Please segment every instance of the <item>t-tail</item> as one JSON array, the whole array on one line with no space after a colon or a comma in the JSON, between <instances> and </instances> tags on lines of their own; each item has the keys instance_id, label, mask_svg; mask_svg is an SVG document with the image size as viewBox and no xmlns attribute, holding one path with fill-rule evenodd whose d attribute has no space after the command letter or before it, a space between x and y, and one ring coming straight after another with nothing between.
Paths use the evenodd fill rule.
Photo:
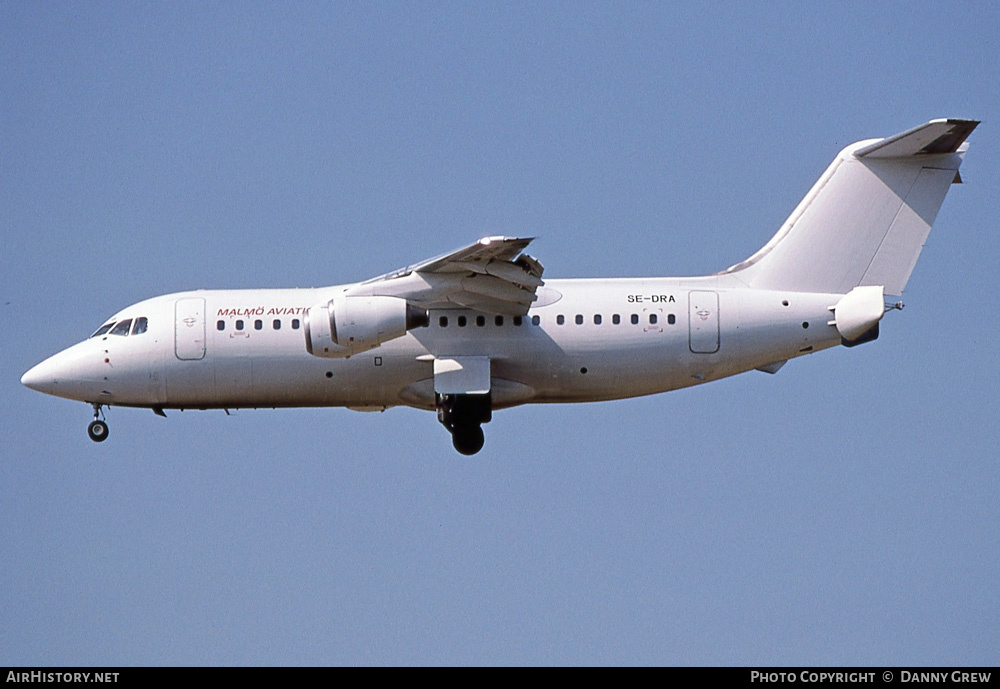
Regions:
<instances>
[{"instance_id":1,"label":"t-tail","mask_svg":"<svg viewBox=\"0 0 1000 689\"><path fill-rule=\"evenodd\" d=\"M746 260L725 270L754 288L844 295L858 288L881 287L885 294L902 294L951 183L960 183L959 168L968 146L965 141L980 122L960 119L939 119L884 139L857 142L843 149L766 246ZM875 289L855 292L875 294Z\"/></svg>"}]
</instances>

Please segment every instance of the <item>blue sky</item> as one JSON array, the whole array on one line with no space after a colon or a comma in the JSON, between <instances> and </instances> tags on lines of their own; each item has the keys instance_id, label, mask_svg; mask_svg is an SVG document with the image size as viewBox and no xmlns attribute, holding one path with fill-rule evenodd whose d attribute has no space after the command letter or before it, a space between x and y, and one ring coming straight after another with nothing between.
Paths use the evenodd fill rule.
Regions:
<instances>
[{"instance_id":1,"label":"blue sky","mask_svg":"<svg viewBox=\"0 0 1000 689\"><path fill-rule=\"evenodd\" d=\"M431 663L880 664L997 664L1000 595L997 321L1000 53L995 49L1000 13L995 3L47 3L0 3L0 403L7 414L0 461L0 665ZM962 171L966 184L951 190L905 294L906 310L887 315L879 342L798 359L773 376L755 372L685 391L609 404L519 407L495 415L482 454L458 456L432 414L404 408L368 415L337 409L167 413L112 408L108 443L88 441L89 407L25 390L18 379L30 366L91 333L110 314L145 297L190 288L319 286L363 279L493 234L538 236L532 250L552 277L686 275L714 272L745 258L767 241L839 150L852 141L892 134L940 116L982 119Z\"/></svg>"}]
</instances>

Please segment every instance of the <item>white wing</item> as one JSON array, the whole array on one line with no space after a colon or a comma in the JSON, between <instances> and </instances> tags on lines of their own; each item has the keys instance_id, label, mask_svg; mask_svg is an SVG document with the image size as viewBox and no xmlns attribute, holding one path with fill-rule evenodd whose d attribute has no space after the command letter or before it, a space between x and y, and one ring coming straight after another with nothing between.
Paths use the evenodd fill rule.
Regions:
<instances>
[{"instance_id":1,"label":"white wing","mask_svg":"<svg viewBox=\"0 0 1000 689\"><path fill-rule=\"evenodd\" d=\"M346 296L395 296L427 309L465 307L491 314L516 316L525 315L536 298L536 289L544 284L542 280L543 267L537 260L522 252L533 238L485 237L477 242L457 250L401 269L359 284L348 291Z\"/></svg>"}]
</instances>

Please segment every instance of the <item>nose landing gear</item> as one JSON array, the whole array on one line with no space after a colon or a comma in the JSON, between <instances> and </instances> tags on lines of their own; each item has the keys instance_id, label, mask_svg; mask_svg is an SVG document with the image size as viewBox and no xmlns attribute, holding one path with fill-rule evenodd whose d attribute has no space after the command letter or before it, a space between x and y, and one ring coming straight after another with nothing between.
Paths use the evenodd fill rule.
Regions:
<instances>
[{"instance_id":1,"label":"nose landing gear","mask_svg":"<svg viewBox=\"0 0 1000 689\"><path fill-rule=\"evenodd\" d=\"M88 426L87 432L91 440L95 442L102 442L107 439L109 431L107 423L103 418L102 405L94 403L94 420Z\"/></svg>"}]
</instances>

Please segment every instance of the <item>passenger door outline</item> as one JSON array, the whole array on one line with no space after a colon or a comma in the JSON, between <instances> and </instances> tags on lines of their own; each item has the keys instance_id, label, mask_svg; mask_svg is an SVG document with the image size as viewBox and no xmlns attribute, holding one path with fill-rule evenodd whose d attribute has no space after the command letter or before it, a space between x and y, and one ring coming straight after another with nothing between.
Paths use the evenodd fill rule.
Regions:
<instances>
[{"instance_id":1,"label":"passenger door outline","mask_svg":"<svg viewBox=\"0 0 1000 689\"><path fill-rule=\"evenodd\" d=\"M205 344L206 338L205 299L199 297L178 299L175 305L175 356L181 360L199 360L204 358L206 350Z\"/></svg>"},{"instance_id":2,"label":"passenger door outline","mask_svg":"<svg viewBox=\"0 0 1000 689\"><path fill-rule=\"evenodd\" d=\"M692 353L717 353L720 346L719 331L719 304L718 293L713 291L690 291L689 296L689 348Z\"/></svg>"}]
</instances>

